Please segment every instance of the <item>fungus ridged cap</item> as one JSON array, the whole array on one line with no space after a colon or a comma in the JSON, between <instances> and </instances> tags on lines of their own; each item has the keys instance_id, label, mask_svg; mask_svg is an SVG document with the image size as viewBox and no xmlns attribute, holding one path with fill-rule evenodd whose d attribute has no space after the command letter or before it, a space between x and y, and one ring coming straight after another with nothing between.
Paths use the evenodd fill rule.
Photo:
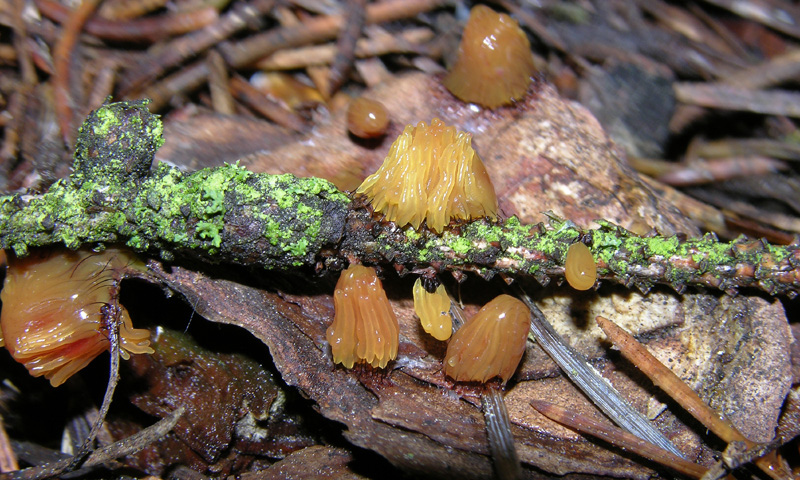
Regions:
<instances>
[{"instance_id":1,"label":"fungus ridged cap","mask_svg":"<svg viewBox=\"0 0 800 480\"><path fill-rule=\"evenodd\" d=\"M452 94L463 101L473 103L490 108L506 105L524 96L531 82L531 76L535 74L536 69L528 38L514 19L505 14L499 14L485 5L477 5L472 10L462 36L457 59L443 83Z\"/></svg>"},{"instance_id":2,"label":"fungus ridged cap","mask_svg":"<svg viewBox=\"0 0 800 480\"><path fill-rule=\"evenodd\" d=\"M473 317L469 320L454 334L448 345L444 365L446 374L457 381L473 381L485 383L498 375L504 383L512 376L524 353L530 324L530 311L521 301L508 295L500 295L488 303Z\"/></svg>"},{"instance_id":3,"label":"fungus ridged cap","mask_svg":"<svg viewBox=\"0 0 800 480\"><path fill-rule=\"evenodd\" d=\"M452 334L452 318L449 312L450 308L450 299L443 285L439 284L434 293L428 292L424 287L420 278L418 278L415 283L413 288L414 308L424 330L438 340L443 341L449 339Z\"/></svg>"},{"instance_id":4,"label":"fungus ridged cap","mask_svg":"<svg viewBox=\"0 0 800 480\"><path fill-rule=\"evenodd\" d=\"M384 214L386 219L401 226L410 225L417 229L425 220L432 231L440 232L453 220L468 220L486 217L493 220L497 218L497 200L493 186L483 163L471 146L471 135L447 126L436 117L430 125L420 122L416 127L408 126L392 145L388 154L380 168L372 175L366 178L356 191L366 195L375 211Z\"/></svg>"},{"instance_id":5,"label":"fungus ridged cap","mask_svg":"<svg viewBox=\"0 0 800 480\"><path fill-rule=\"evenodd\" d=\"M396 359L399 342L399 329L397 320L380 281L377 276L374 268L357 265L352 265L342 273L337 283L334 295L335 316L332 325L326 330L326 337L331 346L334 362L343 364L346 368L352 368L355 363L363 362L376 367L384 368L390 360Z\"/></svg>"},{"instance_id":6,"label":"fungus ridged cap","mask_svg":"<svg viewBox=\"0 0 800 480\"><path fill-rule=\"evenodd\" d=\"M108 249L98 254L86 251L48 250L36 251L24 258L9 257L4 287L0 295L3 305L0 321L3 341L14 359L23 364L33 376L45 376L53 386L58 386L108 348L109 320L101 309L111 301L112 288L116 282L115 271L134 261L130 254L118 249ZM126 360L130 353L152 353L149 343L150 332L145 329L134 329L127 311L120 305L121 313L119 329L120 353Z\"/></svg>"},{"instance_id":7,"label":"fungus ridged cap","mask_svg":"<svg viewBox=\"0 0 800 480\"><path fill-rule=\"evenodd\" d=\"M597 276L597 270L596 263L589 248L583 243L578 242L571 244L566 254L565 267L565 276L569 285L578 290L588 290L595 284Z\"/></svg>"}]
</instances>

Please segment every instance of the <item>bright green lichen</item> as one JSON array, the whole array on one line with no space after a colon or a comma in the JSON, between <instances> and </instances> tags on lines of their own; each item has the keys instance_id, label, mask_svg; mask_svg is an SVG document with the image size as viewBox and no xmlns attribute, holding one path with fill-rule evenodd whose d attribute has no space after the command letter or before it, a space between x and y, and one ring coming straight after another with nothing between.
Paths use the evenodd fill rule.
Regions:
<instances>
[{"instance_id":1,"label":"bright green lichen","mask_svg":"<svg viewBox=\"0 0 800 480\"><path fill-rule=\"evenodd\" d=\"M283 175L255 174L234 163L187 174L163 164L151 169L154 152L163 142L161 121L140 102L105 105L91 116L81 128L75 155L74 173L68 181L57 182L43 195L0 197L0 246L23 256L31 246L62 243L74 249L86 244L124 243L137 250L157 253L169 261L184 253L205 260L262 265L269 268L326 265L329 256L340 257L330 263L335 265L350 256L371 263L390 262L412 268L465 269L488 277L495 274L532 275L544 284L551 276L561 276L568 246L580 240L590 247L601 277L647 288L654 283L668 283L680 289L689 284L700 284L729 289L734 286L756 286L771 292L795 291L799 285L800 246L781 247L744 239L725 244L712 236L687 240L681 237L640 237L606 221L598 221L600 228L589 232L550 214L550 229L540 225L525 225L513 216L504 222L481 220L460 224L439 235L425 229L397 228L378 222L364 209L352 209L349 197L324 180Z\"/></svg>"}]
</instances>

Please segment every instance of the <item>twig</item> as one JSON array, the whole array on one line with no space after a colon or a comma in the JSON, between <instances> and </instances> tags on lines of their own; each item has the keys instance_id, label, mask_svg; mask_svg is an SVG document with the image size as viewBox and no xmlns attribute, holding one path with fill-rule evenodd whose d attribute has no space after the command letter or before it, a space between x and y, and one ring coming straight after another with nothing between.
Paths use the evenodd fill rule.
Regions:
<instances>
[{"instance_id":1,"label":"twig","mask_svg":"<svg viewBox=\"0 0 800 480\"><path fill-rule=\"evenodd\" d=\"M104 18L111 20L128 20L154 11L166 5L168 0L106 0L99 10L99 14Z\"/></svg>"},{"instance_id":2,"label":"twig","mask_svg":"<svg viewBox=\"0 0 800 480\"><path fill-rule=\"evenodd\" d=\"M133 454L141 450L155 441L163 437L172 430L184 411L185 407L180 407L167 416L150 426L131 436L107 446L97 449L88 456L81 466L85 468L102 464L114 459ZM38 480L54 476L54 471L63 471L64 467L69 465L72 459L68 458L45 466L33 467L7 473L3 478L10 480Z\"/></svg>"},{"instance_id":3,"label":"twig","mask_svg":"<svg viewBox=\"0 0 800 480\"><path fill-rule=\"evenodd\" d=\"M76 10L63 19L63 31L60 39L53 50L54 66L54 73L52 83L55 102L56 115L64 144L68 149L72 150L72 134L73 112L75 108L70 91L70 75L73 50L77 42L79 34L85 23L92 14L101 0L84 0ZM38 7L42 8L41 2ZM47 2L51 0L40 0Z\"/></svg>"},{"instance_id":4,"label":"twig","mask_svg":"<svg viewBox=\"0 0 800 480\"><path fill-rule=\"evenodd\" d=\"M486 426L496 477L501 480L512 480L522 478L522 471L520 461L517 454L508 414L503 395L501 390L490 385L485 388L481 396L481 400Z\"/></svg>"},{"instance_id":5,"label":"twig","mask_svg":"<svg viewBox=\"0 0 800 480\"><path fill-rule=\"evenodd\" d=\"M725 79L725 83L738 87L749 89L761 89L783 84L788 81L792 81L800 77L800 49L795 49L774 57L760 64L751 66L741 71L734 73Z\"/></svg>"},{"instance_id":6,"label":"twig","mask_svg":"<svg viewBox=\"0 0 800 480\"><path fill-rule=\"evenodd\" d=\"M648 442L679 457L683 457L681 452L637 410L614 389L612 385L599 374L588 362L584 356L569 346L553 328L539 308L522 289L518 288L521 298L531 310L531 333L543 350L550 356L573 383L581 389L593 403L615 423L627 431Z\"/></svg>"},{"instance_id":7,"label":"twig","mask_svg":"<svg viewBox=\"0 0 800 480\"><path fill-rule=\"evenodd\" d=\"M14 21L14 28L13 47L16 52L17 62L19 66L23 83L30 87L37 83L37 76L27 41L27 31L26 24L22 16L24 11L24 0L15 0L13 17Z\"/></svg>"},{"instance_id":8,"label":"twig","mask_svg":"<svg viewBox=\"0 0 800 480\"><path fill-rule=\"evenodd\" d=\"M171 36L193 31L203 27L215 21L219 17L215 8L205 8L178 14L171 14L148 18L121 21L107 20L100 18L84 19L86 32L92 35L106 40L144 42L154 42ZM37 5L45 15L60 23L66 23L70 14L65 7L54 0L35 0Z\"/></svg>"},{"instance_id":9,"label":"twig","mask_svg":"<svg viewBox=\"0 0 800 480\"><path fill-rule=\"evenodd\" d=\"M709 470L702 466L684 459L645 441L619 428L601 423L587 416L569 411L563 407L545 401L533 400L531 404L534 408L548 418L556 422L567 426L582 433L599 438L623 449L628 450L648 459L657 462L683 474L695 478L701 478Z\"/></svg>"},{"instance_id":10,"label":"twig","mask_svg":"<svg viewBox=\"0 0 800 480\"><path fill-rule=\"evenodd\" d=\"M282 48L302 46L314 42L329 40L337 36L345 20L340 14L310 19L297 26L277 29L257 35L237 43L221 44L221 52L231 66L238 68L247 66L264 57ZM411 17L438 7L446 3L446 0L391 0L379 3L366 5L366 24L389 22Z\"/></svg>"},{"instance_id":11,"label":"twig","mask_svg":"<svg viewBox=\"0 0 800 480\"><path fill-rule=\"evenodd\" d=\"M259 59L280 49L300 46L319 41L330 40L336 36L343 22L343 18L337 15L311 19L298 26L277 28L236 43L223 43L218 47L229 66L236 69L248 66ZM179 72L150 87L137 96L152 99L151 109L157 111L176 94L197 89L207 80L208 70L205 62L199 62L184 68ZM367 23L378 23L403 19L445 4L447 0L391 0L380 3L367 5ZM144 83L138 78L130 81L129 85L136 85ZM130 86L122 90L126 92L132 90Z\"/></svg>"},{"instance_id":12,"label":"twig","mask_svg":"<svg viewBox=\"0 0 800 480\"><path fill-rule=\"evenodd\" d=\"M101 309L103 320L108 326L108 335L110 360L109 367L109 376L103 400L96 419L87 437L73 457L72 461L66 470L71 471L77 468L91 451L98 433L104 422L109 410L115 389L119 379L120 335L119 330L122 311L119 303L119 293L118 288L114 287L111 296L111 302L105 305Z\"/></svg>"},{"instance_id":13,"label":"twig","mask_svg":"<svg viewBox=\"0 0 800 480\"><path fill-rule=\"evenodd\" d=\"M122 79L120 87L121 95L131 95L143 85L151 82L167 70L189 58L199 54L246 27L251 23L258 20L273 8L274 0L257 0L250 4L245 4L232 10L221 17L214 23L198 31L174 40L160 49L158 53L149 56L128 69L128 74ZM204 81L208 71L204 70L204 78L200 80L198 86ZM144 95L145 98L153 98L148 95Z\"/></svg>"},{"instance_id":14,"label":"twig","mask_svg":"<svg viewBox=\"0 0 800 480\"><path fill-rule=\"evenodd\" d=\"M785 160L800 161L800 145L795 144L785 141L762 138L729 138L724 140L712 141L693 142L689 148L690 155L699 158L708 158L757 155L766 156Z\"/></svg>"},{"instance_id":15,"label":"twig","mask_svg":"<svg viewBox=\"0 0 800 480\"><path fill-rule=\"evenodd\" d=\"M19 469L17 458L10 446L9 438L5 429L3 417L0 415L0 473L10 472Z\"/></svg>"},{"instance_id":16,"label":"twig","mask_svg":"<svg viewBox=\"0 0 800 480\"><path fill-rule=\"evenodd\" d=\"M209 72L209 90L211 94L212 105L215 111L227 115L233 115L235 112L235 102L231 93L229 79L227 73L227 68L220 54L213 50L208 53L207 59Z\"/></svg>"},{"instance_id":17,"label":"twig","mask_svg":"<svg viewBox=\"0 0 800 480\"><path fill-rule=\"evenodd\" d=\"M420 53L422 49L421 44L430 40L433 36L433 32L427 28L410 28L396 35L385 34L375 38L363 38L358 40L355 51L356 58L364 58L383 55L390 53ZM314 65L327 65L331 63L336 55L337 48L334 44L283 50L278 51L254 64L256 68L264 70L289 70L303 68Z\"/></svg>"},{"instance_id":18,"label":"twig","mask_svg":"<svg viewBox=\"0 0 800 480\"><path fill-rule=\"evenodd\" d=\"M73 249L85 244L126 242L134 250L189 255L207 261L254 265L275 269L333 263L350 255L368 264L393 263L398 267L423 268L429 265L437 271L471 271L488 278L497 274L532 276L543 284L563 276L566 251L579 238L587 238L601 278L647 291L655 283L668 284L680 292L693 285L704 285L734 294L738 288L755 287L773 294L795 295L800 285L800 243L777 247L764 241L743 238L723 243L711 233L700 238L640 236L606 221L598 219L599 229L586 231L553 216L550 229L541 224L526 226L513 217L503 222L472 221L439 235L402 228L375 220L368 208L355 208L348 196L323 179L253 173L232 164L187 174L162 164L151 171L153 153L161 143L162 124L141 102L105 105L87 120L76 152L71 181L58 183L42 195L12 195L0 197L0 245L24 256L28 247L62 243Z\"/></svg>"},{"instance_id":19,"label":"twig","mask_svg":"<svg viewBox=\"0 0 800 480\"><path fill-rule=\"evenodd\" d=\"M355 57L355 50L357 41L361 36L366 19L365 12L366 0L348 0L346 10L345 27L340 30L337 42L337 53L330 68L327 90L322 92L326 98L330 98L343 84L352 68Z\"/></svg>"},{"instance_id":20,"label":"twig","mask_svg":"<svg viewBox=\"0 0 800 480\"><path fill-rule=\"evenodd\" d=\"M728 10L748 19L764 24L793 37L800 38L800 14L797 10L797 7L787 2L763 1L750 1L744 2L736 0L706 0L706 2Z\"/></svg>"},{"instance_id":21,"label":"twig","mask_svg":"<svg viewBox=\"0 0 800 480\"><path fill-rule=\"evenodd\" d=\"M673 86L677 100L683 103L729 110L740 110L763 114L782 115L793 117L800 117L800 93L785 90L755 91L723 84L696 83L690 82L677 82Z\"/></svg>"},{"instance_id":22,"label":"twig","mask_svg":"<svg viewBox=\"0 0 800 480\"><path fill-rule=\"evenodd\" d=\"M726 180L734 178L749 177L771 173L781 170L785 170L789 167L784 162L767 157L757 156L748 156L746 157L727 157L674 165L670 171L657 176L657 180L672 186L680 186L699 185Z\"/></svg>"},{"instance_id":23,"label":"twig","mask_svg":"<svg viewBox=\"0 0 800 480\"><path fill-rule=\"evenodd\" d=\"M234 76L230 80L231 91L235 97L255 110L265 117L280 125L298 132L306 130L306 126L300 117L283 107L273 100L265 96L259 91L245 80L238 76Z\"/></svg>"},{"instance_id":24,"label":"twig","mask_svg":"<svg viewBox=\"0 0 800 480\"><path fill-rule=\"evenodd\" d=\"M683 408L726 443L743 442L747 450L759 446L745 437L727 420L708 406L692 389L657 359L642 345L628 333L611 321L599 315L596 319L598 324L611 341L618 347L624 356ZM776 480L791 477L790 473L783 471L783 466L774 455L770 454L759 458L754 462L762 471Z\"/></svg>"}]
</instances>

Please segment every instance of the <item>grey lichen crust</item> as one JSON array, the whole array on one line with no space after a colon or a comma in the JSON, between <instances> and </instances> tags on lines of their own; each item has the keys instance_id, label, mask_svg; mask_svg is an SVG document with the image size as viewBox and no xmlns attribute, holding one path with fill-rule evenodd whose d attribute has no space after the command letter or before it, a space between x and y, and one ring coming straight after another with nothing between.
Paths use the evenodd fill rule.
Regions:
<instances>
[{"instance_id":1,"label":"grey lichen crust","mask_svg":"<svg viewBox=\"0 0 800 480\"><path fill-rule=\"evenodd\" d=\"M163 258L170 259L178 252L229 263L258 264L272 269L313 264L315 256L325 246L335 245L341 237L350 200L327 181L315 178L301 179L289 174L281 175L254 174L237 165L228 165L187 174L164 164L151 169L154 153L163 143L163 127L159 118L149 113L145 102L123 102L106 105L91 114L80 130L73 172L69 179L58 181L43 195L15 195L0 197L0 247L12 249L16 255L25 255L29 247L61 243L74 249L86 244L124 243L138 251L160 251Z\"/></svg>"}]
</instances>

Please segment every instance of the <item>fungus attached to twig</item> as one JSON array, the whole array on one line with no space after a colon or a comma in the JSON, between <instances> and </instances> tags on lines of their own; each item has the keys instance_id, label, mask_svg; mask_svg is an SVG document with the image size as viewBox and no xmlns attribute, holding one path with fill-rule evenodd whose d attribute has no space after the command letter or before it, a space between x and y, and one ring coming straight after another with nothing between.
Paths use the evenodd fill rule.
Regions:
<instances>
[{"instance_id":1,"label":"fungus attached to twig","mask_svg":"<svg viewBox=\"0 0 800 480\"><path fill-rule=\"evenodd\" d=\"M571 244L566 255L565 266L565 277L570 286L578 290L588 290L595 284L597 277L597 270L596 263L589 248L581 242Z\"/></svg>"},{"instance_id":2,"label":"fungus attached to twig","mask_svg":"<svg viewBox=\"0 0 800 480\"><path fill-rule=\"evenodd\" d=\"M485 305L482 309L454 334L449 344L445 358L445 373L456 381L475 381L484 383L498 375L504 384L512 376L524 354L530 322L530 311L521 301L508 295L500 295Z\"/></svg>"},{"instance_id":3,"label":"fungus attached to twig","mask_svg":"<svg viewBox=\"0 0 800 480\"><path fill-rule=\"evenodd\" d=\"M365 194L376 212L384 214L386 219L401 226L410 225L417 229L426 219L428 228L439 233L453 220L468 220L486 217L493 220L497 218L497 200L493 186L483 163L471 146L471 135L447 126L438 119L433 119L430 126L421 121L416 127L409 125L392 145L388 155L377 172L367 178L358 189L357 193Z\"/></svg>"},{"instance_id":4,"label":"fungus attached to twig","mask_svg":"<svg viewBox=\"0 0 800 480\"><path fill-rule=\"evenodd\" d=\"M524 354L529 326L530 311L521 301L508 295L500 295L485 305L480 311L457 330L450 342L445 357L445 374L457 381L484 383L481 400L496 477L502 480L516 480L522 477L522 470L515 446L509 418L502 393L502 387L513 374ZM491 382L495 377L499 377L501 383ZM454 306L453 311L458 312L459 308Z\"/></svg>"},{"instance_id":5,"label":"fungus attached to twig","mask_svg":"<svg viewBox=\"0 0 800 480\"><path fill-rule=\"evenodd\" d=\"M334 298L335 316L332 325L327 329L326 336L331 346L334 362L343 364L346 368L352 368L355 363L362 362L384 369L388 362L396 357L399 343L399 328L397 320L374 268L354 264L342 273L335 289Z\"/></svg>"},{"instance_id":6,"label":"fungus attached to twig","mask_svg":"<svg viewBox=\"0 0 800 480\"><path fill-rule=\"evenodd\" d=\"M414 306L415 312L420 319L422 326L426 333L431 335L438 340L443 341L449 339L452 334L453 323L450 313L450 299L445 289L443 284L439 284L433 293L427 291L423 285L421 278L417 278L413 288Z\"/></svg>"},{"instance_id":7,"label":"fungus attached to twig","mask_svg":"<svg viewBox=\"0 0 800 480\"><path fill-rule=\"evenodd\" d=\"M530 44L525 34L514 19L505 14L499 14L485 5L477 5L472 10L468 21L464 29L457 60L443 82L446 88L454 95L461 100L490 108L506 105L524 96L536 71Z\"/></svg>"},{"instance_id":8,"label":"fungus attached to twig","mask_svg":"<svg viewBox=\"0 0 800 480\"><path fill-rule=\"evenodd\" d=\"M0 321L2 340L16 361L24 364L33 376L45 376L53 386L58 386L109 348L109 331L114 327L110 322L119 321L120 353L127 360L130 353L151 353L148 330L133 328L127 310L116 302L118 283L121 278L121 270L136 260L132 255L122 250L111 248L101 253L86 251L70 251L61 249L36 251L24 258L9 257L4 287L0 295L3 305Z\"/></svg>"}]
</instances>

